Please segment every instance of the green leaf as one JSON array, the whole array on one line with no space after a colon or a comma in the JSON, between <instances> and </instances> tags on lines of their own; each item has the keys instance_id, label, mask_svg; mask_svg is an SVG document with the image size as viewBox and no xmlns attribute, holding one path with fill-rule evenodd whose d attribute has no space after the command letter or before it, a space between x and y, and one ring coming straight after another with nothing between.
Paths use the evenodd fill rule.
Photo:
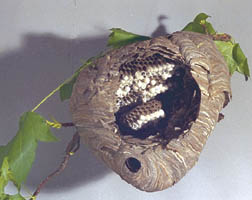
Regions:
<instances>
[{"instance_id":1,"label":"green leaf","mask_svg":"<svg viewBox=\"0 0 252 200\"><path fill-rule=\"evenodd\" d=\"M25 200L24 196L23 198L19 193L14 195L4 194L0 194L0 200Z\"/></svg>"},{"instance_id":2,"label":"green leaf","mask_svg":"<svg viewBox=\"0 0 252 200\"><path fill-rule=\"evenodd\" d=\"M76 81L78 74L76 76L72 78L69 82L63 85L60 89L60 97L61 101L63 101L69 99L71 96L74 84Z\"/></svg>"},{"instance_id":3,"label":"green leaf","mask_svg":"<svg viewBox=\"0 0 252 200\"><path fill-rule=\"evenodd\" d=\"M111 30L111 34L109 36L108 43L107 45L112 47L113 48L119 48L126 45L136 42L140 41L149 40L150 38L151 37L143 36L139 35L125 31L119 28L112 28Z\"/></svg>"},{"instance_id":4,"label":"green leaf","mask_svg":"<svg viewBox=\"0 0 252 200\"><path fill-rule=\"evenodd\" d=\"M220 51L224 58L229 68L230 74L233 74L237 69L237 65L234 59L233 58L233 53L232 55L233 50L233 46L232 42L219 41L215 41L215 43L219 51Z\"/></svg>"},{"instance_id":5,"label":"green leaf","mask_svg":"<svg viewBox=\"0 0 252 200\"><path fill-rule=\"evenodd\" d=\"M250 71L249 70L247 58L246 58L244 62L242 62L239 66L238 64L237 70L238 72L245 75L245 79L247 80L249 76L250 78Z\"/></svg>"},{"instance_id":6,"label":"green leaf","mask_svg":"<svg viewBox=\"0 0 252 200\"><path fill-rule=\"evenodd\" d=\"M25 112L21 117L19 123L19 129L16 135L8 144L4 146L0 146L0 163L3 163L5 157L8 157L9 165L10 169L13 174L14 180L20 190L21 183L25 182L26 178L34 160L38 141L49 142L57 141L57 139L52 133L49 126L44 118L38 114L33 112Z\"/></svg>"},{"instance_id":7,"label":"green leaf","mask_svg":"<svg viewBox=\"0 0 252 200\"><path fill-rule=\"evenodd\" d=\"M246 57L240 47L239 43L236 43L233 48L233 56L236 61L236 62L240 64L240 63L245 62L243 61L247 58Z\"/></svg>"},{"instance_id":8,"label":"green leaf","mask_svg":"<svg viewBox=\"0 0 252 200\"><path fill-rule=\"evenodd\" d=\"M8 159L6 156L3 160L2 166L0 170L0 194L4 194L4 189L6 185L7 185L9 181L12 177L12 175L9 169L9 166Z\"/></svg>"},{"instance_id":9,"label":"green leaf","mask_svg":"<svg viewBox=\"0 0 252 200\"><path fill-rule=\"evenodd\" d=\"M199 14L195 17L193 21L194 21L194 22L199 24L204 23L205 20L209 17L210 17L210 16L204 13L201 13Z\"/></svg>"},{"instance_id":10,"label":"green leaf","mask_svg":"<svg viewBox=\"0 0 252 200\"><path fill-rule=\"evenodd\" d=\"M199 24L194 22L191 22L185 26L182 30L183 31L187 31L196 32L200 33L205 34L205 31L202 25Z\"/></svg>"},{"instance_id":11,"label":"green leaf","mask_svg":"<svg viewBox=\"0 0 252 200\"><path fill-rule=\"evenodd\" d=\"M12 195L8 195L8 200L25 200L24 196L23 198L18 192L18 194Z\"/></svg>"},{"instance_id":12,"label":"green leaf","mask_svg":"<svg viewBox=\"0 0 252 200\"><path fill-rule=\"evenodd\" d=\"M1 169L0 170L0 199L3 200L22 200L26 199L19 194L20 193L13 195L5 194L4 192L4 188L5 188L9 181L11 181L15 184L13 185L17 185L17 184L14 179L13 174L10 170L8 159L8 157L4 157Z\"/></svg>"},{"instance_id":13,"label":"green leaf","mask_svg":"<svg viewBox=\"0 0 252 200\"><path fill-rule=\"evenodd\" d=\"M245 75L246 81L248 76L249 78L250 76L250 74L247 59L243 52L242 51L238 43L232 43L231 41L227 42L223 41L215 41L215 43L219 51L221 52L225 59L228 65L230 73L232 74L236 71L238 71L240 73Z\"/></svg>"},{"instance_id":14,"label":"green leaf","mask_svg":"<svg viewBox=\"0 0 252 200\"><path fill-rule=\"evenodd\" d=\"M185 26L182 30L183 31L187 31L196 32L204 34L208 34L212 35L216 34L216 32L213 27L211 23L207 22L206 19L210 17L210 16L204 13L200 13L194 18L193 22L191 22Z\"/></svg>"},{"instance_id":15,"label":"green leaf","mask_svg":"<svg viewBox=\"0 0 252 200\"><path fill-rule=\"evenodd\" d=\"M69 99L71 97L74 84L75 83L80 72L81 71L85 68L93 64L94 61L102 56L102 53L101 53L97 55L97 56L89 58L79 69L75 72L69 80L60 87L60 97L61 101L63 101Z\"/></svg>"},{"instance_id":16,"label":"green leaf","mask_svg":"<svg viewBox=\"0 0 252 200\"><path fill-rule=\"evenodd\" d=\"M246 57L241 49L239 44L237 43L236 43L233 48L233 57L234 59L237 63L238 64L237 71L245 75L245 76L250 77L249 67L248 66L248 62Z\"/></svg>"},{"instance_id":17,"label":"green leaf","mask_svg":"<svg viewBox=\"0 0 252 200\"><path fill-rule=\"evenodd\" d=\"M211 23L207 22L205 22L205 24L206 32L211 35L217 34L216 33L216 32Z\"/></svg>"}]
</instances>

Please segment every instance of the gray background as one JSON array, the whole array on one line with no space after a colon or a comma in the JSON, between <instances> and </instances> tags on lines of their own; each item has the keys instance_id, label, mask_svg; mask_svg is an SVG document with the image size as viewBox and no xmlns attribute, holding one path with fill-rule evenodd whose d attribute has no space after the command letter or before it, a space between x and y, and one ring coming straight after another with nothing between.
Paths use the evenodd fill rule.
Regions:
<instances>
[{"instance_id":1,"label":"gray background","mask_svg":"<svg viewBox=\"0 0 252 200\"><path fill-rule=\"evenodd\" d=\"M251 1L219 0L204 1L198 0L184 1L160 0L120 0L94 0L90 1L86 0L36 0L13 0L0 2L0 89L1 93L0 104L0 145L4 144L14 136L17 130L19 116L24 112L33 108L38 102L67 78L81 65L81 61L95 55L105 48L106 40L110 28L119 27L135 33L146 35L158 35L179 30L199 13L204 12L212 16L211 21L219 32L226 32L232 34L237 40L248 57L251 66L252 54ZM44 200L83 199L96 200L127 199L181 199L213 199L217 200L228 199L232 200L251 199L252 193L252 155L251 94L251 79L246 83L243 77L237 74L232 77L233 100L224 111L225 119L218 124L210 137L197 165L177 184L173 187L161 192L147 193L139 191L123 181L114 173L91 155L87 148L82 145L80 150L71 160L66 170L59 176L53 179L42 191L38 199ZM52 171L56 168L63 158L65 146L72 136L74 129L69 128L62 130L54 130L55 134L62 140L58 143L40 144L38 149L37 158L33 166L26 185L29 190L33 192L37 184ZM68 102L61 103L57 94L41 106L38 112L48 118L52 115L60 121L71 121L71 117L68 107ZM13 187L9 184L8 191L13 192Z\"/></svg>"}]
</instances>

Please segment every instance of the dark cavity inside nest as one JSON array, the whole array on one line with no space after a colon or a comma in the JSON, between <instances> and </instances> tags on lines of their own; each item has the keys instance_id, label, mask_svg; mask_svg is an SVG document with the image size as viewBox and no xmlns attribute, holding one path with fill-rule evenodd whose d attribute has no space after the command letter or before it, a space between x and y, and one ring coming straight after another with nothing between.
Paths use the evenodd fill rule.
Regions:
<instances>
[{"instance_id":1,"label":"dark cavity inside nest","mask_svg":"<svg viewBox=\"0 0 252 200\"><path fill-rule=\"evenodd\" d=\"M171 140L175 138L178 138L181 134L185 134L190 128L192 124L198 116L199 111L201 94L198 85L192 76L190 72L190 67L186 65L182 64L177 64L174 69L175 69L174 73L172 77L166 80L166 84L170 86L168 90L162 93L155 96L154 98L162 103L162 108L165 113L165 117L154 121L150 122L138 130L134 130L120 121L125 113L129 113L132 109L144 103L141 100L136 103L125 106L120 107L120 109L115 113L116 123L118 126L121 136L129 136L140 139L144 140L150 136L155 136L155 138L166 144Z\"/></svg>"}]
</instances>

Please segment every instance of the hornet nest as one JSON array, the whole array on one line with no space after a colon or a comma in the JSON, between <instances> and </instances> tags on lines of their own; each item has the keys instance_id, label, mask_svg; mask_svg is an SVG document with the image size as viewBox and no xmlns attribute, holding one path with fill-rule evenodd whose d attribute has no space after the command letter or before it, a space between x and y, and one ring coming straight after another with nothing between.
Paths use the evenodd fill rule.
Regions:
<instances>
[{"instance_id":1,"label":"hornet nest","mask_svg":"<svg viewBox=\"0 0 252 200\"><path fill-rule=\"evenodd\" d=\"M231 99L230 76L227 65L223 57L219 52L210 36L189 32L175 32L175 33L132 44L110 51L100 58L91 66L81 71L74 87L70 103L73 120L81 137L94 153L126 181L141 190L151 192L165 189L173 185L181 179L196 163L208 137L217 123L221 110Z\"/></svg>"}]
</instances>

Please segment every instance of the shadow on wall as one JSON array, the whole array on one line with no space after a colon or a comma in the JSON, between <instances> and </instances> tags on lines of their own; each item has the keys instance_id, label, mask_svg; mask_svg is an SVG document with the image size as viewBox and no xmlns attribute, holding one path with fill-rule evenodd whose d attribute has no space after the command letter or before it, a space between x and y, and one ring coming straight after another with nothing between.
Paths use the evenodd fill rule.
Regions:
<instances>
[{"instance_id":1,"label":"shadow on wall","mask_svg":"<svg viewBox=\"0 0 252 200\"><path fill-rule=\"evenodd\" d=\"M6 143L13 137L17 130L18 118L22 113L32 109L37 103L65 79L69 77L81 64L81 59L85 60L90 57L99 53L106 45L106 40L107 36L79 38L73 40L61 37L51 34L36 34L30 33L24 36L21 47L11 51L0 55L0 82L2 95L1 96L1 141L0 146ZM109 170L100 162L82 145L80 150L70 161L65 171L60 175L52 179L45 187L46 189L69 188L98 179L109 173ZM66 145L73 135L75 130L71 128L59 130L52 129L56 136L60 138L60 141L56 143L39 143L35 162L28 177L26 185L33 188L39 184L43 179L59 166L63 158ZM57 94L56 94L39 108L38 112L49 119L51 114L58 120L64 122L71 121L71 117L69 111L68 102L61 103Z\"/></svg>"},{"instance_id":2,"label":"shadow on wall","mask_svg":"<svg viewBox=\"0 0 252 200\"><path fill-rule=\"evenodd\" d=\"M35 105L53 89L55 88L74 72L82 64L80 60L85 60L101 52L106 47L107 35L103 35L99 37L88 37L73 39L64 38L51 34L36 34L30 33L24 36L22 44L19 48L0 55L0 85L6 86L2 88L1 107L2 110L0 115L1 119L1 145L8 142L16 132L18 126L11 126L11 123L16 125L20 114L31 109ZM89 152L85 146L82 144L80 150L70 160L69 164L62 174L52 179L45 187L47 190L54 190L60 188L69 188L78 185L85 186L83 185L101 178L112 171L107 168ZM34 188L50 173L57 168L63 159L65 147L70 140L75 130L70 128L58 131L53 130L60 139L60 142L54 143L41 143L38 146L37 156L27 180L27 186ZM71 120L67 102L61 104L57 93L46 104L42 106L38 112L47 118L52 115L58 120L64 122ZM162 22L166 17L161 15L158 20L159 25L152 35L154 37L168 33Z\"/></svg>"},{"instance_id":3,"label":"shadow on wall","mask_svg":"<svg viewBox=\"0 0 252 200\"><path fill-rule=\"evenodd\" d=\"M156 37L168 34L169 33L166 28L165 23L164 25L163 21L168 19L168 17L164 15L160 15L158 18L158 22L159 24L157 28L155 29L151 35L152 37Z\"/></svg>"}]
</instances>

